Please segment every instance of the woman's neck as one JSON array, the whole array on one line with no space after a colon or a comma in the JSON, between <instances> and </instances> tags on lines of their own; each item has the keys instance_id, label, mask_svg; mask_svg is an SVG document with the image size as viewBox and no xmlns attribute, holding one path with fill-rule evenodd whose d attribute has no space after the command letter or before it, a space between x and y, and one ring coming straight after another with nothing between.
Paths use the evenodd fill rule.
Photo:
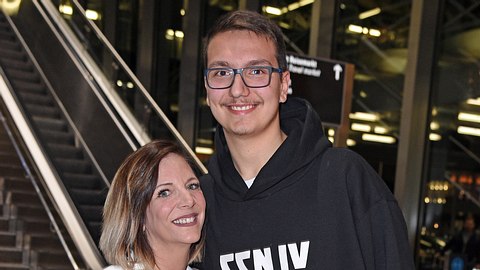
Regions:
<instances>
[{"instance_id":1,"label":"woman's neck","mask_svg":"<svg viewBox=\"0 0 480 270\"><path fill-rule=\"evenodd\" d=\"M154 250L155 258L155 270L185 270L187 267L189 259L190 248L189 246L185 248L184 246L180 247L174 247L170 246L160 250Z\"/></svg>"}]
</instances>

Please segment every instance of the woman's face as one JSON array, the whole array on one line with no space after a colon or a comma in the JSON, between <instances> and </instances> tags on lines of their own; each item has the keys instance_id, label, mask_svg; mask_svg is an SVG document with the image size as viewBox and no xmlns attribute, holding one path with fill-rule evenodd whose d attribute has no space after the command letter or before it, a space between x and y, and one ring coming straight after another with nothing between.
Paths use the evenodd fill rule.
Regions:
<instances>
[{"instance_id":1,"label":"woman's face","mask_svg":"<svg viewBox=\"0 0 480 270\"><path fill-rule=\"evenodd\" d=\"M146 218L145 227L148 239L150 244L154 250L177 244L185 244L189 246L200 239L201 232L205 217L205 209L206 203L198 180L188 163L179 155L171 153L160 161L157 184L150 202L146 211Z\"/></svg>"}]
</instances>

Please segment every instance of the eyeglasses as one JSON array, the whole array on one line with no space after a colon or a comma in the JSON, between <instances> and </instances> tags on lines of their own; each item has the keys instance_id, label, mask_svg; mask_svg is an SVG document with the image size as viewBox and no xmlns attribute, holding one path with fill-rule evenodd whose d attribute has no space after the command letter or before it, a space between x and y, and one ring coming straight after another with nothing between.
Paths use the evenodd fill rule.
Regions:
<instances>
[{"instance_id":1,"label":"eyeglasses","mask_svg":"<svg viewBox=\"0 0 480 270\"><path fill-rule=\"evenodd\" d=\"M205 69L204 74L206 81L208 87L212 89L224 89L229 88L233 85L235 78L235 74L240 74L242 80L247 87L254 88L259 88L268 86L270 84L272 72L276 72L281 73L283 72L281 68L275 68L271 66L249 66L251 67L240 68L236 69L223 67L217 68L213 68Z\"/></svg>"}]
</instances>

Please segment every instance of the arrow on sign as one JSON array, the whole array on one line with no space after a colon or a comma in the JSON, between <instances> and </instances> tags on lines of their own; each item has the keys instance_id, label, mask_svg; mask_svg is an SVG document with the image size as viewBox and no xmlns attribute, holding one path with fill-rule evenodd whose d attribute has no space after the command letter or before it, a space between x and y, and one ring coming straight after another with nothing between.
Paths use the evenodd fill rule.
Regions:
<instances>
[{"instance_id":1,"label":"arrow on sign","mask_svg":"<svg viewBox=\"0 0 480 270\"><path fill-rule=\"evenodd\" d=\"M335 73L335 79L337 82L340 78L340 74L343 70L343 69L340 64L336 64L335 66L334 64L333 70Z\"/></svg>"}]
</instances>

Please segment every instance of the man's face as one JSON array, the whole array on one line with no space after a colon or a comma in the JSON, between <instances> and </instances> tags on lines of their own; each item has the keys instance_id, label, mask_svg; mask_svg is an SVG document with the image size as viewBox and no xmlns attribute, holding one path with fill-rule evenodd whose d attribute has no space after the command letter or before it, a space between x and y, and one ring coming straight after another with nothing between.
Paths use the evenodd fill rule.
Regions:
<instances>
[{"instance_id":1,"label":"man's face","mask_svg":"<svg viewBox=\"0 0 480 270\"><path fill-rule=\"evenodd\" d=\"M278 73L272 72L270 85L260 88L250 88L246 86L239 75L235 75L234 84L228 89L210 89L205 81L205 86L207 90L207 102L214 116L224 129L226 136L253 136L278 131L280 127L278 115L279 102L286 102L289 79L289 72ZM208 59L207 68L227 67L232 68L243 68L253 66L271 66L278 69L278 63L275 57L276 51L274 43L265 37L243 30L236 30L218 34L211 39L207 52Z\"/></svg>"}]
</instances>

